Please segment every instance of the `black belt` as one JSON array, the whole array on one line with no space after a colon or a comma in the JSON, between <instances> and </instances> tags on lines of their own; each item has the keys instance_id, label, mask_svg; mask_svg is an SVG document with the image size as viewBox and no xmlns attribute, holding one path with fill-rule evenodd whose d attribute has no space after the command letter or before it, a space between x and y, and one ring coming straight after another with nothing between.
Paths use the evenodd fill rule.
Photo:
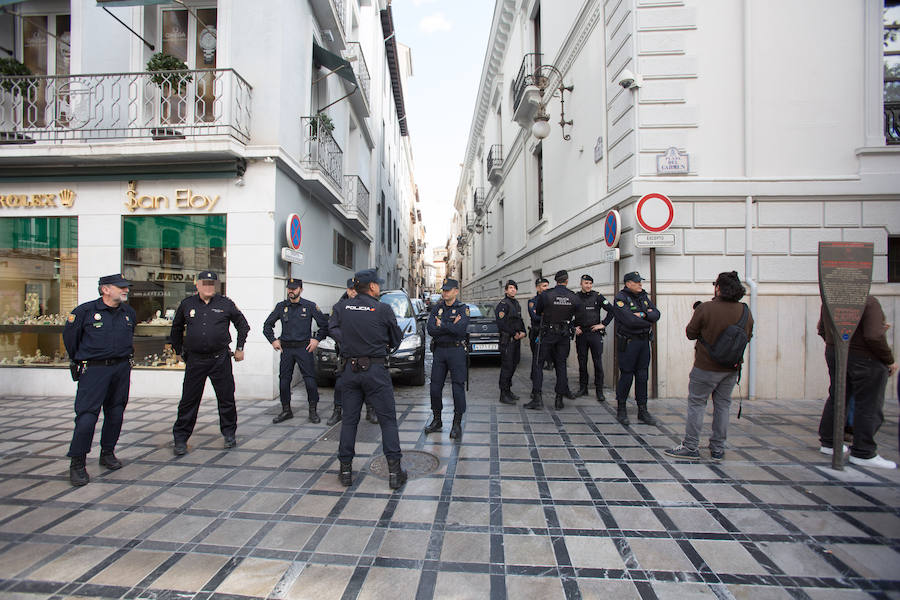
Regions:
<instances>
[{"instance_id":1,"label":"black belt","mask_svg":"<svg viewBox=\"0 0 900 600\"><path fill-rule=\"evenodd\" d=\"M230 351L227 347L221 350L211 353L204 353L192 351L187 351L186 355L190 358L211 359L216 358L224 353L230 353Z\"/></svg>"},{"instance_id":2,"label":"black belt","mask_svg":"<svg viewBox=\"0 0 900 600\"><path fill-rule=\"evenodd\" d=\"M556 333L561 332L567 330L567 324L563 323L548 323L541 326L544 330Z\"/></svg>"},{"instance_id":3,"label":"black belt","mask_svg":"<svg viewBox=\"0 0 900 600\"><path fill-rule=\"evenodd\" d=\"M635 334L623 334L619 333L618 337L628 340L634 339L637 340L649 341L651 337L651 333Z\"/></svg>"},{"instance_id":4,"label":"black belt","mask_svg":"<svg viewBox=\"0 0 900 600\"><path fill-rule=\"evenodd\" d=\"M342 369L349 363L353 361L361 361L359 360L368 361L368 365L382 365L388 368L389 364L389 358L385 356L373 356L351 357L341 357L341 367Z\"/></svg>"},{"instance_id":5,"label":"black belt","mask_svg":"<svg viewBox=\"0 0 900 600\"><path fill-rule=\"evenodd\" d=\"M280 340L282 348L305 348L309 345L309 340L303 341L290 341Z\"/></svg>"},{"instance_id":6,"label":"black belt","mask_svg":"<svg viewBox=\"0 0 900 600\"><path fill-rule=\"evenodd\" d=\"M121 363L122 362L127 361L132 357L127 356L125 357L121 357L106 359L95 359L80 361L84 363L89 366L109 366Z\"/></svg>"},{"instance_id":7,"label":"black belt","mask_svg":"<svg viewBox=\"0 0 900 600\"><path fill-rule=\"evenodd\" d=\"M449 343L443 342L439 343L435 341L435 347L443 348L447 348L460 347L464 346L464 341L459 341L457 342Z\"/></svg>"}]
</instances>

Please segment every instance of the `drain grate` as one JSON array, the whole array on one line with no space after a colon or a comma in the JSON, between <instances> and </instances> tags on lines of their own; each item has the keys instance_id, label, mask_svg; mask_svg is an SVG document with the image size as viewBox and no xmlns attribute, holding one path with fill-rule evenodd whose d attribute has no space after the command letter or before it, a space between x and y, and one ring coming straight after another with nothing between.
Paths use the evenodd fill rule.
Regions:
<instances>
[{"instance_id":1,"label":"drain grate","mask_svg":"<svg viewBox=\"0 0 900 600\"><path fill-rule=\"evenodd\" d=\"M440 461L438 457L428 452L413 450L407 450L403 452L402 461L402 466L407 472L410 479L430 474L436 471L440 465ZM382 455L375 458L371 461L368 468L371 473L376 476L383 479L388 479L388 470L386 458Z\"/></svg>"}]
</instances>

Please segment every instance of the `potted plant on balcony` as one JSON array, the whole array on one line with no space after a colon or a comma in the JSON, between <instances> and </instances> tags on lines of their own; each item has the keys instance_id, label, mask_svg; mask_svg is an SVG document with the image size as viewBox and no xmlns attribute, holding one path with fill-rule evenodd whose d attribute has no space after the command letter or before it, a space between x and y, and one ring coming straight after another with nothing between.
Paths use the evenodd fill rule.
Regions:
<instances>
[{"instance_id":1,"label":"potted plant on balcony","mask_svg":"<svg viewBox=\"0 0 900 600\"><path fill-rule=\"evenodd\" d=\"M33 139L21 133L16 130L21 116L20 107L17 96L21 96L26 102L30 99L34 99L36 92L34 87L35 80L29 77L32 73L26 65L10 57L11 58L0 58L0 77L21 77L17 79L3 79L0 83L0 88L14 95L14 115L18 115L13 118L13 131L0 131L0 143L7 144L13 144L34 143Z\"/></svg>"},{"instance_id":2,"label":"potted plant on balcony","mask_svg":"<svg viewBox=\"0 0 900 600\"><path fill-rule=\"evenodd\" d=\"M314 140L318 139L319 133L321 131L330 134L334 129L334 123L327 114L319 112L310 121L310 139Z\"/></svg>"},{"instance_id":3,"label":"potted plant on balcony","mask_svg":"<svg viewBox=\"0 0 900 600\"><path fill-rule=\"evenodd\" d=\"M188 82L192 81L193 77L187 64L177 57L159 51L151 57L146 66L146 70L153 75L150 78L151 82L157 85L161 92L161 120L164 125L182 120L177 117L177 108L184 104L184 95ZM152 132L155 139L170 139L174 137L181 139L184 137L181 133L171 129L161 128Z\"/></svg>"}]
</instances>

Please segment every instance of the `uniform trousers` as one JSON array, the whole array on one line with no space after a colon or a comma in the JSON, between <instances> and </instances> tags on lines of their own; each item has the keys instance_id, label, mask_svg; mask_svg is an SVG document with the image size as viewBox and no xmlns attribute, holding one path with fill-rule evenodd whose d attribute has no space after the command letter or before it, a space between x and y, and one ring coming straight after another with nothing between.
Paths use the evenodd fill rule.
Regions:
<instances>
[{"instance_id":1,"label":"uniform trousers","mask_svg":"<svg viewBox=\"0 0 900 600\"><path fill-rule=\"evenodd\" d=\"M590 352L594 368L594 374L595 386L598 390L603 387L604 375L602 363L603 337L599 331L593 332L587 330L576 336L575 341L576 351L579 369L579 386L585 389L588 385L589 381L587 361L588 357L588 352Z\"/></svg>"},{"instance_id":2,"label":"uniform trousers","mask_svg":"<svg viewBox=\"0 0 900 600\"><path fill-rule=\"evenodd\" d=\"M635 390L635 399L638 404L646 404L648 396L648 370L650 362L651 352L649 340L634 338L626 340L620 336L618 343L618 355L620 375L616 388L616 399L622 401L627 400L633 381Z\"/></svg>"},{"instance_id":3,"label":"uniform trousers","mask_svg":"<svg viewBox=\"0 0 900 600\"><path fill-rule=\"evenodd\" d=\"M299 367L306 388L308 403L312 406L318 403L319 397L315 374L315 364L313 354L307 351L305 347L282 348L280 360L279 381L280 400L283 410L291 410L291 386L295 364Z\"/></svg>"},{"instance_id":4,"label":"uniform trousers","mask_svg":"<svg viewBox=\"0 0 900 600\"><path fill-rule=\"evenodd\" d=\"M513 376L521 357L521 340L517 340L506 334L502 334L499 348L501 359L501 363L499 381L499 387L501 391L510 390Z\"/></svg>"},{"instance_id":5,"label":"uniform trousers","mask_svg":"<svg viewBox=\"0 0 900 600\"><path fill-rule=\"evenodd\" d=\"M366 371L353 372L349 360L339 378L343 389L343 414L338 453L340 463L350 463L355 455L355 442L363 402L371 403L377 416L382 434L383 453L388 461L401 460L401 454L393 389L390 374L387 367L374 361Z\"/></svg>"},{"instance_id":6,"label":"uniform trousers","mask_svg":"<svg viewBox=\"0 0 900 600\"><path fill-rule=\"evenodd\" d=\"M195 355L185 354L186 364L182 396L178 406L178 415L173 430L173 436L176 442L186 442L192 433L195 426L207 377L212 384L217 398L220 430L224 437L233 437L236 431L237 419L236 405L234 396L235 386L233 377L231 355L227 349L215 355L200 357Z\"/></svg>"},{"instance_id":7,"label":"uniform trousers","mask_svg":"<svg viewBox=\"0 0 900 600\"><path fill-rule=\"evenodd\" d=\"M102 407L104 416L100 444L102 450L113 451L120 434L129 393L131 368L130 362L126 360L112 365L88 365L79 379L74 406L75 412L75 427L68 455L70 457L83 456L90 453L95 427Z\"/></svg>"},{"instance_id":8,"label":"uniform trousers","mask_svg":"<svg viewBox=\"0 0 900 600\"><path fill-rule=\"evenodd\" d=\"M447 374L450 374L455 413L462 414L466 412L466 397L465 386L467 365L466 360L466 351L463 345L449 347L435 346L433 353L433 358L430 388L431 406L434 414L440 414L443 408L442 393Z\"/></svg>"},{"instance_id":9,"label":"uniform trousers","mask_svg":"<svg viewBox=\"0 0 900 600\"><path fill-rule=\"evenodd\" d=\"M556 374L555 393L565 395L570 393L567 377L566 363L570 350L571 341L568 335L546 332L540 339L538 343L539 351L539 357L537 361L533 361L531 375L533 392L541 392L543 381L543 375L542 364L547 361L552 361Z\"/></svg>"}]
</instances>

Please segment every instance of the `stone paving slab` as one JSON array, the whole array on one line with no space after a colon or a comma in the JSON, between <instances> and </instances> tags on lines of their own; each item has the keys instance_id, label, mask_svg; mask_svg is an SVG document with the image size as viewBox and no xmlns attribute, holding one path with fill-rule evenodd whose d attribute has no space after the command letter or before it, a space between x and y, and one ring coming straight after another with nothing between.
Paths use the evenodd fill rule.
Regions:
<instances>
[{"instance_id":1,"label":"stone paving slab","mask_svg":"<svg viewBox=\"0 0 900 600\"><path fill-rule=\"evenodd\" d=\"M425 436L421 430L431 412L426 388L396 387L402 447L433 453L441 460L438 469L394 493L366 466L380 454L380 429L362 421L354 486L344 489L336 480L336 428L308 424L302 417L272 426L277 402L239 401L238 447L224 451L213 402L204 403L188 456L174 458L169 433L177 401L131 398L117 452L126 466L115 473L98 468L96 447L89 459L90 485L78 489L68 485L66 453L73 416L71 396L42 398L0 397L0 599L141 598L165 599L422 598L891 598L900 595L900 472L849 467L838 473L818 450L816 430L822 400L745 403L741 420L732 413L726 459L717 463L703 449L701 462L668 459L661 451L678 443L684 428L684 399L650 401L660 426L619 426L612 407L589 398L568 401L565 410L528 411L496 402L497 367L487 362L473 366L463 440L457 444L444 433ZM879 440L881 455L897 461L897 406L889 404ZM525 368L519 368L514 388L523 398L528 389ZM330 414L332 390L322 389L321 413ZM306 401L302 388L295 388L295 409ZM448 384L444 420L452 419Z\"/></svg>"}]
</instances>

